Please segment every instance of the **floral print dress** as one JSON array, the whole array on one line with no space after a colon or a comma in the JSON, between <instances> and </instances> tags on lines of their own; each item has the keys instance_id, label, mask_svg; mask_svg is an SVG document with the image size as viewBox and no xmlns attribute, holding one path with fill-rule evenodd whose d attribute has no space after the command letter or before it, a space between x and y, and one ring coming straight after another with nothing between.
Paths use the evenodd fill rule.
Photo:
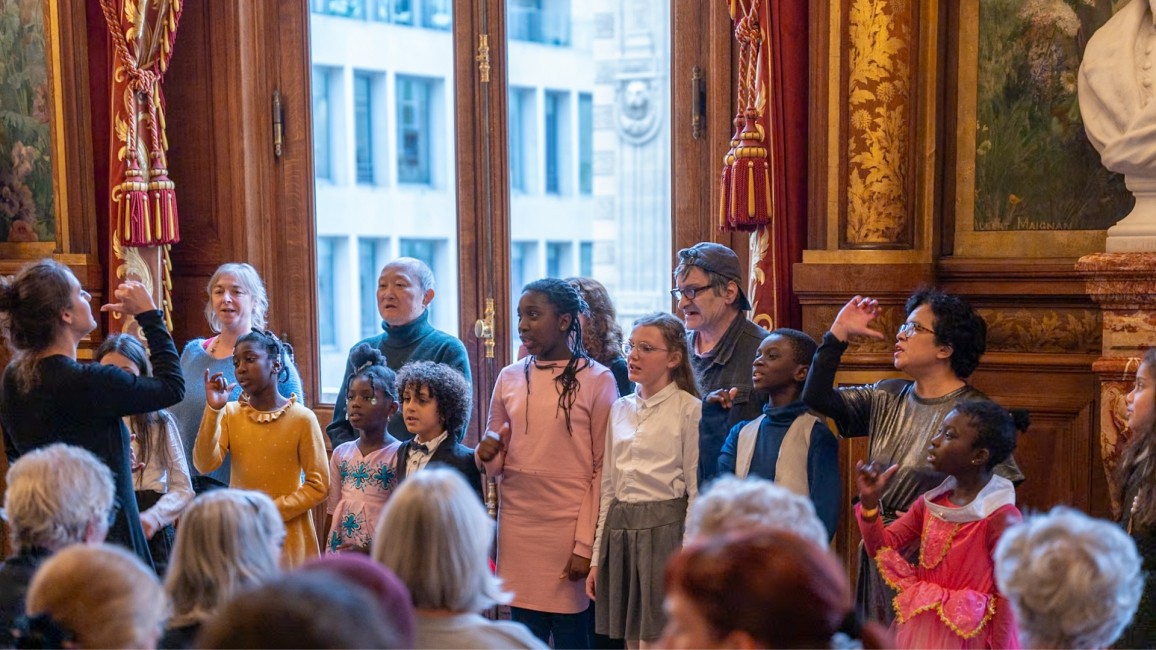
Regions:
<instances>
[{"instance_id":1,"label":"floral print dress","mask_svg":"<svg viewBox=\"0 0 1156 650\"><path fill-rule=\"evenodd\" d=\"M369 548L372 542L376 525L385 504L397 484L397 457L400 443L396 442L363 456L356 440L339 445L332 454L330 470L330 485L327 509L332 518L331 528L327 536L326 551L333 554L343 547L356 547Z\"/></svg>"}]
</instances>

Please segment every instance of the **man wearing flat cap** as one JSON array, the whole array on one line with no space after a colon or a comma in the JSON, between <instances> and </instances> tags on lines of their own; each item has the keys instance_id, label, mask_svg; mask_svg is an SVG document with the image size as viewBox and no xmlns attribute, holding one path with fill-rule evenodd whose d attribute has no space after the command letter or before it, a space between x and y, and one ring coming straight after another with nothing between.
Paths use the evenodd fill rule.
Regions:
<instances>
[{"instance_id":1,"label":"man wearing flat cap","mask_svg":"<svg viewBox=\"0 0 1156 650\"><path fill-rule=\"evenodd\" d=\"M752 307L742 289L744 277L737 255L729 248L716 243L702 242L678 252L678 262L674 272L675 288L672 293L683 315L687 330L691 364L701 393L704 397L699 433L698 485L703 485L718 473L718 457L725 438L735 423L756 419L768 397L754 391L752 383L752 364L760 344L769 333L748 319L745 312ZM729 409L705 398L716 389L734 389Z\"/></svg>"}]
</instances>

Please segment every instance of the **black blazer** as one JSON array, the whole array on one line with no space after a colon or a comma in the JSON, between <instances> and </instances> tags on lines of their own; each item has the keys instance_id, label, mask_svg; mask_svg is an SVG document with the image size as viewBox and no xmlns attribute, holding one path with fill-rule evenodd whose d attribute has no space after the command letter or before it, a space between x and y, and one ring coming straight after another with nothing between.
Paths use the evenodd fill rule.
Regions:
<instances>
[{"instance_id":1,"label":"black blazer","mask_svg":"<svg viewBox=\"0 0 1156 650\"><path fill-rule=\"evenodd\" d=\"M460 443L454 442L453 437L447 437L433 453L427 467L435 463L440 463L450 467L460 472L474 490L481 502L485 503L481 473L475 461L474 450ZM412 441L404 441L398 451L397 472L399 483L405 480L408 467L408 458Z\"/></svg>"}]
</instances>

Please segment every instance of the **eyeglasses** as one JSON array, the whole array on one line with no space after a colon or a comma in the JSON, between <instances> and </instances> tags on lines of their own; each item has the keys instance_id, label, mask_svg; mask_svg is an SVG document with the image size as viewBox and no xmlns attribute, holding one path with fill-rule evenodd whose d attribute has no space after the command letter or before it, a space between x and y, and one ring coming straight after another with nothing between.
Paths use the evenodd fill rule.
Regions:
<instances>
[{"instance_id":1,"label":"eyeglasses","mask_svg":"<svg viewBox=\"0 0 1156 650\"><path fill-rule=\"evenodd\" d=\"M641 354L646 355L659 351L670 351L665 348L658 348L644 342L636 344L632 342L627 342L625 345L625 350L628 355L634 350L637 349Z\"/></svg>"},{"instance_id":2,"label":"eyeglasses","mask_svg":"<svg viewBox=\"0 0 1156 650\"><path fill-rule=\"evenodd\" d=\"M670 290L671 295L676 301L684 297L689 300L694 300L699 293L711 288L711 285L702 285L700 286L689 286L682 288L677 287Z\"/></svg>"},{"instance_id":3,"label":"eyeglasses","mask_svg":"<svg viewBox=\"0 0 1156 650\"><path fill-rule=\"evenodd\" d=\"M937 334L934 330L923 326L916 322L912 321L908 321L901 325L897 335L905 339L909 338L920 332L924 332L932 334Z\"/></svg>"}]
</instances>

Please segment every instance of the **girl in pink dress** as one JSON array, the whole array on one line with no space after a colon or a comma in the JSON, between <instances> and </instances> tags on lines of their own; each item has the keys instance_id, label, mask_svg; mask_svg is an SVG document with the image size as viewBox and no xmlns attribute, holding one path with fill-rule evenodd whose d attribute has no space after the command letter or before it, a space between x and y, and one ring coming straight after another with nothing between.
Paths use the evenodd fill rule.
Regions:
<instances>
[{"instance_id":1,"label":"girl in pink dress","mask_svg":"<svg viewBox=\"0 0 1156 650\"><path fill-rule=\"evenodd\" d=\"M579 315L587 306L572 286L560 279L548 278L527 284L517 305L518 330L529 356L503 369L496 380L486 432L476 451L489 476L499 478L500 496L497 568L507 588L516 594L511 604L511 618L526 625L545 643L553 636L554 648L589 648L585 612L589 606L584 580L589 571L599 507L601 469L608 416L618 391L612 372L585 354Z\"/></svg>"},{"instance_id":2,"label":"girl in pink dress","mask_svg":"<svg viewBox=\"0 0 1156 650\"><path fill-rule=\"evenodd\" d=\"M1017 430L1024 431L1028 425L1026 412L1011 413L989 400L962 401L950 412L928 446L928 461L934 469L949 476L940 486L924 494L895 522L884 529L879 516L879 498L898 465L881 472L872 464L858 463L860 500L856 513L868 555L874 559L887 583L899 593L893 600L897 646L901 648L1019 648L1014 615L1008 602L998 591L994 579L992 554L1004 530L1023 519L1015 505L1015 490L1010 481L992 473L995 466L1010 456L1015 447ZM918 549L914 565L907 551Z\"/></svg>"},{"instance_id":3,"label":"girl in pink dress","mask_svg":"<svg viewBox=\"0 0 1156 650\"><path fill-rule=\"evenodd\" d=\"M359 433L359 439L340 444L333 452L330 465L330 484L327 507L330 523L326 552L331 553L347 550L369 550L382 509L397 484L396 463L400 442L388 433L387 424L398 409L395 376L380 351L367 343L361 343L349 354L355 370L350 380L346 398L348 423Z\"/></svg>"}]
</instances>

